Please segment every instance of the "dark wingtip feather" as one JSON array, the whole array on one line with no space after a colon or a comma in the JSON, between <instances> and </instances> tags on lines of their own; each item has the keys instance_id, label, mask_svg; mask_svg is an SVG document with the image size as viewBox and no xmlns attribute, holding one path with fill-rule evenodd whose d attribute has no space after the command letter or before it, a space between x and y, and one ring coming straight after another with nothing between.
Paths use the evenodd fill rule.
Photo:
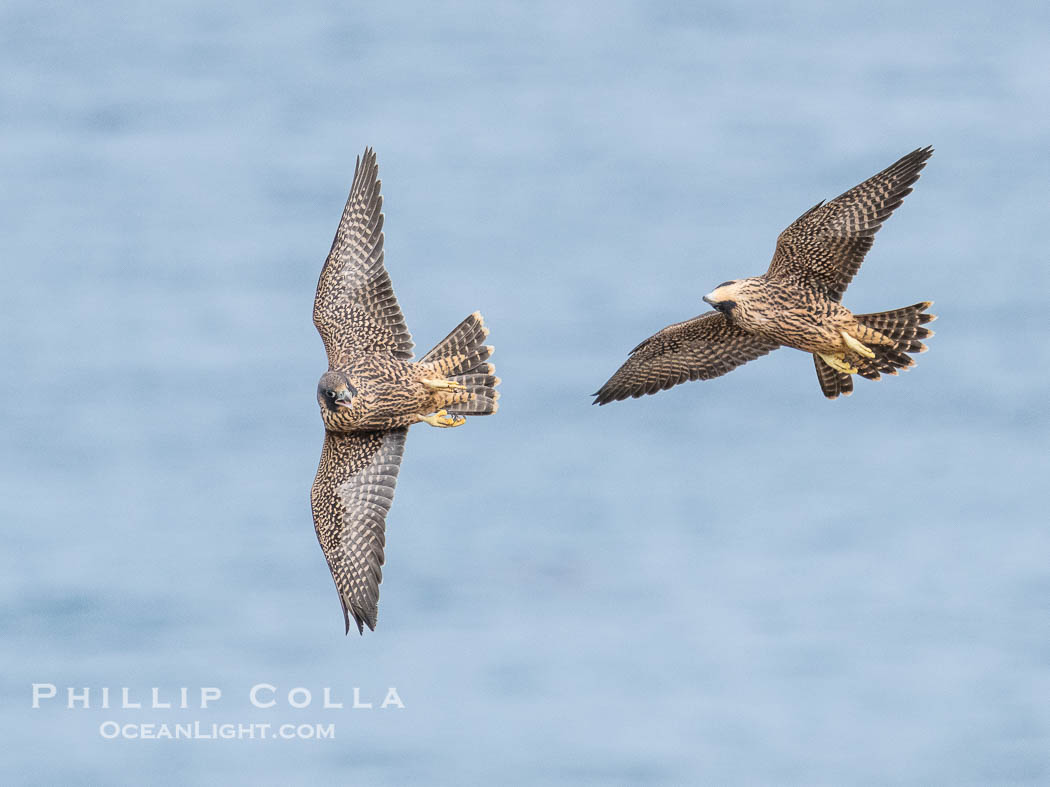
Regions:
<instances>
[{"instance_id":1,"label":"dark wingtip feather","mask_svg":"<svg viewBox=\"0 0 1050 787\"><path fill-rule=\"evenodd\" d=\"M345 630L344 634L348 636L351 629L350 624L350 618L352 614L360 635L363 635L364 626L367 622L369 629L374 631L375 627L375 620L365 618L355 609L349 608L340 596L344 616Z\"/></svg>"},{"instance_id":2,"label":"dark wingtip feather","mask_svg":"<svg viewBox=\"0 0 1050 787\"><path fill-rule=\"evenodd\" d=\"M349 611L347 605L341 592L340 591L339 597L342 610L344 617L345 631L345 635L349 634L350 627L349 616Z\"/></svg>"},{"instance_id":3,"label":"dark wingtip feather","mask_svg":"<svg viewBox=\"0 0 1050 787\"><path fill-rule=\"evenodd\" d=\"M917 165L917 169L921 169L925 162L929 160L934 152L934 148L930 145L918 148L901 158L898 163L905 163Z\"/></svg>"},{"instance_id":4,"label":"dark wingtip feather","mask_svg":"<svg viewBox=\"0 0 1050 787\"><path fill-rule=\"evenodd\" d=\"M371 631L375 631L375 622L374 618L364 616L355 611L354 610L353 616L360 635L363 635L365 624ZM347 626L347 633L349 633L349 623Z\"/></svg>"}]
</instances>

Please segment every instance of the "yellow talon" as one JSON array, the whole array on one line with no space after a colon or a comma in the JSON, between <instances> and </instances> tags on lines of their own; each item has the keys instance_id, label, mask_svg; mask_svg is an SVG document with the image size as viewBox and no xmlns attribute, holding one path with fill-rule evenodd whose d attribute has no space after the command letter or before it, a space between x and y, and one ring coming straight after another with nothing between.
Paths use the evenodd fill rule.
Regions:
<instances>
[{"instance_id":1,"label":"yellow talon","mask_svg":"<svg viewBox=\"0 0 1050 787\"><path fill-rule=\"evenodd\" d=\"M441 391L442 390L455 390L465 387L457 382L451 380L441 379L423 379L421 381L424 386L433 390Z\"/></svg>"},{"instance_id":2,"label":"yellow talon","mask_svg":"<svg viewBox=\"0 0 1050 787\"><path fill-rule=\"evenodd\" d=\"M847 362L844 353L837 353L833 355L827 354L817 353L829 366L838 371L848 374L853 374L857 373L858 369Z\"/></svg>"},{"instance_id":3,"label":"yellow talon","mask_svg":"<svg viewBox=\"0 0 1050 787\"><path fill-rule=\"evenodd\" d=\"M458 427L465 423L465 418L461 416L449 415L446 410L442 409L433 414L425 416L420 416L420 420L427 423L433 427L446 428Z\"/></svg>"},{"instance_id":4,"label":"yellow talon","mask_svg":"<svg viewBox=\"0 0 1050 787\"><path fill-rule=\"evenodd\" d=\"M842 337L848 347L855 352L860 355L867 358L875 358L875 353L862 343L844 331L839 331Z\"/></svg>"}]
</instances>

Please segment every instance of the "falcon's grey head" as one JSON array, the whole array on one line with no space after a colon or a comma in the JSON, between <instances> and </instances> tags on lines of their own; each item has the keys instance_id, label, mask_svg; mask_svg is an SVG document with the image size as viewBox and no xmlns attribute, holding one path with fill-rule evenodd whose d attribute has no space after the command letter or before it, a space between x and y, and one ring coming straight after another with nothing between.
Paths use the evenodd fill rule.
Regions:
<instances>
[{"instance_id":1,"label":"falcon's grey head","mask_svg":"<svg viewBox=\"0 0 1050 787\"><path fill-rule=\"evenodd\" d=\"M350 383L344 374L334 371L328 371L321 377L317 387L317 399L322 409L326 409L334 412L342 407L349 408L357 391Z\"/></svg>"}]
</instances>

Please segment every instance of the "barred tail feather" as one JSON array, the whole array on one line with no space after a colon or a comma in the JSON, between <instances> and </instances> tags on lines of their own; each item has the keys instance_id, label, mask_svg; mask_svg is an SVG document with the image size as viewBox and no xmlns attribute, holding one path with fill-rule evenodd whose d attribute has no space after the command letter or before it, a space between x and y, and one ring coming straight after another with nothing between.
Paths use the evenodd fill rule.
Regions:
<instances>
[{"instance_id":1,"label":"barred tail feather","mask_svg":"<svg viewBox=\"0 0 1050 787\"><path fill-rule=\"evenodd\" d=\"M473 374L493 375L495 370L494 364L485 363L494 351L493 346L483 346L465 356L454 356L447 362L448 370L444 373L449 377L456 377Z\"/></svg>"},{"instance_id":2,"label":"barred tail feather","mask_svg":"<svg viewBox=\"0 0 1050 787\"><path fill-rule=\"evenodd\" d=\"M902 352L923 352L926 348L920 340L932 336L934 332L922 326L936 319L936 316L925 312L933 302L922 302L908 307L880 313L853 315L859 323L878 332L897 343L896 349Z\"/></svg>"},{"instance_id":3,"label":"barred tail feather","mask_svg":"<svg viewBox=\"0 0 1050 787\"><path fill-rule=\"evenodd\" d=\"M422 364L453 356L465 354L475 350L489 333L480 312L474 312L462 321L456 328L421 359Z\"/></svg>"},{"instance_id":4,"label":"barred tail feather","mask_svg":"<svg viewBox=\"0 0 1050 787\"><path fill-rule=\"evenodd\" d=\"M484 387L493 387L501 383L500 379L493 374L489 373L474 373L470 374L458 375L454 377L455 381L467 387L477 386ZM484 366L492 367L491 363Z\"/></svg>"},{"instance_id":5,"label":"barred tail feather","mask_svg":"<svg viewBox=\"0 0 1050 787\"><path fill-rule=\"evenodd\" d=\"M896 376L901 369L907 369L916 365L914 360L906 353L882 346L871 347L875 353L875 357L871 359L851 359L858 369L857 374L869 380L880 380L883 373Z\"/></svg>"},{"instance_id":6,"label":"barred tail feather","mask_svg":"<svg viewBox=\"0 0 1050 787\"><path fill-rule=\"evenodd\" d=\"M487 362L495 348L482 343L489 333L480 312L475 312L464 320L420 361L432 364L445 378L460 384L470 396L468 401L453 404L446 407L447 413L482 415L494 413L498 410L499 393L494 389L501 381L495 374L495 366Z\"/></svg>"},{"instance_id":7,"label":"barred tail feather","mask_svg":"<svg viewBox=\"0 0 1050 787\"><path fill-rule=\"evenodd\" d=\"M449 405L446 409L449 414L474 415L486 415L495 413L498 409L499 392L492 387L468 386L465 391L471 396L469 401ZM494 378L497 385L500 378ZM452 380L458 380L454 376Z\"/></svg>"},{"instance_id":8,"label":"barred tail feather","mask_svg":"<svg viewBox=\"0 0 1050 787\"><path fill-rule=\"evenodd\" d=\"M876 357L870 359L859 359L856 363L859 374L867 379L878 380L884 374L897 375L899 370L915 366L915 362L908 353L923 353L928 349L921 340L933 336L934 331L922 326L936 319L936 315L925 313L933 302L923 302L907 307L880 313L855 315L857 321L894 341L894 345L870 345Z\"/></svg>"}]
</instances>

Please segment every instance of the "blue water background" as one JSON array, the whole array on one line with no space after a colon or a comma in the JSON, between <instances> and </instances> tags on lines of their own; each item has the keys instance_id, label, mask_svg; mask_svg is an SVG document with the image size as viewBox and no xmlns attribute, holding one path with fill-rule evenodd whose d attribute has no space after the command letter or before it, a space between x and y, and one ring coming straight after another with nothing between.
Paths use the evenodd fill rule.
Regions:
<instances>
[{"instance_id":1,"label":"blue water background","mask_svg":"<svg viewBox=\"0 0 1050 787\"><path fill-rule=\"evenodd\" d=\"M1048 525L1048 184L1050 180L1050 5L974 3L213 3L149 3L6 2L0 9L0 431L2 754L6 783L697 784L1045 784L1050 782L1050 532ZM501 412L452 431L412 430L391 516L378 631L344 638L338 601L313 532L307 497L323 437L313 393L325 356L309 318L315 283L350 184L356 154L376 146L384 184L388 266L419 351L427 349L473 309L484 310L504 386ZM937 335L914 371L873 384L860 379L851 399L823 400L808 356L785 349L722 378L599 409L588 398L643 337L702 310L700 296L722 280L764 271L779 231L802 212L927 143L937 148L915 191L885 227L845 300L857 312L935 300ZM104 741L101 722L334 722L335 741ZM65 709L65 687L128 687L148 704L149 688L221 687L223 700L206 710ZM324 710L320 692L377 703L396 686L405 709ZM278 708L256 711L246 697L257 682L278 686ZM60 699L31 709L31 683L54 682ZM309 709L288 706L288 688L313 691Z\"/></svg>"}]
</instances>

